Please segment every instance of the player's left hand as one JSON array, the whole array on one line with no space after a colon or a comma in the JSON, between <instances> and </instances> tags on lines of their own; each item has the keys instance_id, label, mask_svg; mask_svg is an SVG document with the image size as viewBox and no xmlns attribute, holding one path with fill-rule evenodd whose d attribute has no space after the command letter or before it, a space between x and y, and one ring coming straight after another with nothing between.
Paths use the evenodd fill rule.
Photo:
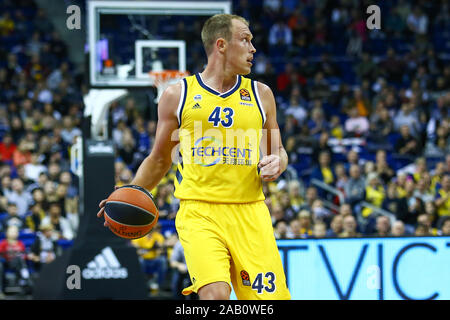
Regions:
<instances>
[{"instance_id":1,"label":"player's left hand","mask_svg":"<svg viewBox=\"0 0 450 320\"><path fill-rule=\"evenodd\" d=\"M260 168L260 174L263 181L267 181L267 182L276 180L281 174L282 173L281 168L281 160L280 156L271 154L273 155L268 155L263 157L258 164L258 168Z\"/></svg>"}]
</instances>

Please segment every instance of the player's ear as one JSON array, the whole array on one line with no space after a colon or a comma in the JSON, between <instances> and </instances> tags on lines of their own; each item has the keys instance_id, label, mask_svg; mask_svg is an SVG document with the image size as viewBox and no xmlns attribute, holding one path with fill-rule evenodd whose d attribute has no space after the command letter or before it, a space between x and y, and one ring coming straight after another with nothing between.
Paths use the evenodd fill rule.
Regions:
<instances>
[{"instance_id":1,"label":"player's ear","mask_svg":"<svg viewBox=\"0 0 450 320\"><path fill-rule=\"evenodd\" d=\"M227 46L227 41L223 38L218 38L216 41L216 46L219 51L219 52L223 53Z\"/></svg>"}]
</instances>

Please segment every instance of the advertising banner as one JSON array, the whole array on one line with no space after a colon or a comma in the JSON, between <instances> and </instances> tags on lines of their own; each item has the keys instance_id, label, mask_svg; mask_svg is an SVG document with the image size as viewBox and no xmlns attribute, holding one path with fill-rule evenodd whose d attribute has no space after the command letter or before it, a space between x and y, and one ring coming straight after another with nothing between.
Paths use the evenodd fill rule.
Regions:
<instances>
[{"instance_id":1,"label":"advertising banner","mask_svg":"<svg viewBox=\"0 0 450 320\"><path fill-rule=\"evenodd\" d=\"M279 240L278 244L292 298L296 300L414 300L435 299L450 300L450 237L402 237L400 238L368 238Z\"/></svg>"}]
</instances>

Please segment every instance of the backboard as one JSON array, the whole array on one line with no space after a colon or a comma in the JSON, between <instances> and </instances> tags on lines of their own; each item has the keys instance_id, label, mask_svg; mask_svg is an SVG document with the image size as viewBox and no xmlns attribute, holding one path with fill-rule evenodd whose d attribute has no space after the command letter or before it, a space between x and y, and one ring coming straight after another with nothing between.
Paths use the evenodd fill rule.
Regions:
<instances>
[{"instance_id":1,"label":"backboard","mask_svg":"<svg viewBox=\"0 0 450 320\"><path fill-rule=\"evenodd\" d=\"M200 31L205 20L214 14L231 13L231 1L107 1L93 0L88 2L88 31L89 73L90 87L95 88L125 88L148 87L154 85L153 80L148 73L152 71L175 70L195 72L203 67L206 62L206 58L201 45Z\"/></svg>"}]
</instances>

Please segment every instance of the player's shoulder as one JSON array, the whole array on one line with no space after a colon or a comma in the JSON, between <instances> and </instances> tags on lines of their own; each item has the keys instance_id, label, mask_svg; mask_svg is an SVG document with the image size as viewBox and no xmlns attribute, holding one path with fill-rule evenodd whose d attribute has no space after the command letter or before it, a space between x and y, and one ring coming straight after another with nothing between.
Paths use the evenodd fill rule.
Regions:
<instances>
[{"instance_id":1,"label":"player's shoulder","mask_svg":"<svg viewBox=\"0 0 450 320\"><path fill-rule=\"evenodd\" d=\"M179 98L180 95L182 90L182 85L181 81L177 82L177 83L169 85L165 90L163 94L164 96L165 94L166 98Z\"/></svg>"},{"instance_id":2,"label":"player's shoulder","mask_svg":"<svg viewBox=\"0 0 450 320\"><path fill-rule=\"evenodd\" d=\"M164 117L164 115L171 116L176 116L180 100L182 96L182 85L179 81L177 83L169 85L163 92L158 102L158 109L161 117Z\"/></svg>"},{"instance_id":3,"label":"player's shoulder","mask_svg":"<svg viewBox=\"0 0 450 320\"><path fill-rule=\"evenodd\" d=\"M268 99L270 101L274 100L274 95L272 89L266 84L262 82L255 80L253 80L257 91L258 96L259 96L262 101L267 103Z\"/></svg>"},{"instance_id":4,"label":"player's shoulder","mask_svg":"<svg viewBox=\"0 0 450 320\"><path fill-rule=\"evenodd\" d=\"M182 86L181 82L177 82L177 83L169 85L163 92L160 99L158 103L158 106L164 106L165 109L171 109L176 110L177 106L182 94Z\"/></svg>"},{"instance_id":5,"label":"player's shoulder","mask_svg":"<svg viewBox=\"0 0 450 320\"><path fill-rule=\"evenodd\" d=\"M163 94L164 96L165 94L167 98L172 98L179 99L181 94L184 92L182 91L187 89L186 86L188 86L188 83L192 82L193 75L192 75L181 79L177 82L168 86L165 90Z\"/></svg>"},{"instance_id":6,"label":"player's shoulder","mask_svg":"<svg viewBox=\"0 0 450 320\"><path fill-rule=\"evenodd\" d=\"M256 80L253 80L257 88L259 95L262 96L273 95L272 89L266 84L260 81Z\"/></svg>"}]
</instances>

